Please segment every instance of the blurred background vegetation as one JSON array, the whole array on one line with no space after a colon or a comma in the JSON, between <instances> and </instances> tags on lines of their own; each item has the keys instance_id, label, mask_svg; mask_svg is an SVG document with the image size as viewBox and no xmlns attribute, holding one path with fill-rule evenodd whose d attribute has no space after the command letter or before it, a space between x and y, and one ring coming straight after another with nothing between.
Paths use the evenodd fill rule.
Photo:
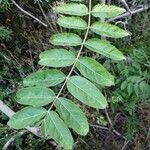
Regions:
<instances>
[{"instance_id":1,"label":"blurred background vegetation","mask_svg":"<svg viewBox=\"0 0 150 150\"><path fill-rule=\"evenodd\" d=\"M86 55L91 55L105 66L116 78L116 86L104 89L103 90L108 100L110 105L108 110L109 116L113 124L114 128L120 135L115 134L111 129L104 111L95 110L84 107L84 111L86 111L91 127L90 133L85 137L74 135L76 143L75 144L74 149L83 150L121 150L124 143L124 136L126 139L127 144L125 149L130 150L150 150L150 9L136 14L126 19L121 19L114 22L130 31L133 35L130 37L112 41L124 54L127 58L127 61L120 62L116 62L85 51ZM51 46L48 41L49 37L53 32L49 28L45 28L35 21L22 13L8 0L0 0L0 100L4 101L9 107L15 111L19 110L21 106L13 101L17 88L21 86L21 82L24 77L41 68L37 65L38 55L43 49L50 48ZM8 149L25 150L39 149L43 150L50 149L54 150L57 149L53 141L46 141L36 137L31 134L26 134L21 137L16 136L14 143ZM0 149L2 149L4 144L14 135L19 131L10 129L7 125L8 117L1 113L0 114ZM30 0L17 0L17 3L26 10L27 10L42 20L44 20L38 4L36 0L28 1ZM58 32L60 29L55 23L55 15L53 14L52 7L59 3L53 0L41 0L40 4L46 13L49 20ZM147 0L129 0L127 2L130 8L137 8L145 3ZM113 0L112 3L122 7L124 6L117 0ZM97 4L98 0L93 1L93 3ZM100 128L105 126L107 129Z\"/></svg>"}]
</instances>

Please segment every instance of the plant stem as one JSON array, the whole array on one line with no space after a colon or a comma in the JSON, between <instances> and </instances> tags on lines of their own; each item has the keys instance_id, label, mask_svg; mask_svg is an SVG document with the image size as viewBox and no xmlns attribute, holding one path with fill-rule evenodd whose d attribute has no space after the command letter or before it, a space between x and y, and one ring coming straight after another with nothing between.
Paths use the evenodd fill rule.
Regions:
<instances>
[{"instance_id":1,"label":"plant stem","mask_svg":"<svg viewBox=\"0 0 150 150\"><path fill-rule=\"evenodd\" d=\"M83 42L82 43L76 58L74 63L71 69L64 82L56 97L54 99L52 104L48 110L49 112L53 107L55 102L59 97L63 90L65 86L73 71L75 67L77 62L78 62L79 59L85 43L88 36L89 31L91 23L91 0L89 0L89 8L88 23L87 30L86 31Z\"/></svg>"},{"instance_id":2,"label":"plant stem","mask_svg":"<svg viewBox=\"0 0 150 150\"><path fill-rule=\"evenodd\" d=\"M39 1L40 0L37 0L38 5L47 23L52 31L55 32L55 30L52 25L48 19L48 18L45 13Z\"/></svg>"},{"instance_id":3,"label":"plant stem","mask_svg":"<svg viewBox=\"0 0 150 150\"><path fill-rule=\"evenodd\" d=\"M23 13L29 16L34 19L45 27L48 27L48 25L43 22L36 17L31 14L19 6L15 1L16 0L11 0L12 3Z\"/></svg>"}]
</instances>

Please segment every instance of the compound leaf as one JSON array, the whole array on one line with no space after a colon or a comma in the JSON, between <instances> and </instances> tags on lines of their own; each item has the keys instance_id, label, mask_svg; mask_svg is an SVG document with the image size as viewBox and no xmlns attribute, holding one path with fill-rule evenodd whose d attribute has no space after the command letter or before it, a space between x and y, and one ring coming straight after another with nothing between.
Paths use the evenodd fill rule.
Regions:
<instances>
[{"instance_id":1,"label":"compound leaf","mask_svg":"<svg viewBox=\"0 0 150 150\"><path fill-rule=\"evenodd\" d=\"M82 44L82 39L76 34L72 33L68 33L64 32L65 33L57 33L51 36L50 41L51 44L61 46L78 46Z\"/></svg>"},{"instance_id":2,"label":"compound leaf","mask_svg":"<svg viewBox=\"0 0 150 150\"><path fill-rule=\"evenodd\" d=\"M73 64L75 60L75 56L73 52L65 50L66 49L54 49L50 50L47 50L41 53L39 57L40 59L39 64L44 66L55 67L64 67L69 66Z\"/></svg>"},{"instance_id":3,"label":"compound leaf","mask_svg":"<svg viewBox=\"0 0 150 150\"><path fill-rule=\"evenodd\" d=\"M87 24L86 21L85 21L79 17L63 17L65 16L58 18L57 23L61 26L65 28L76 29L85 30L87 28Z\"/></svg>"},{"instance_id":4,"label":"compound leaf","mask_svg":"<svg viewBox=\"0 0 150 150\"><path fill-rule=\"evenodd\" d=\"M29 106L30 107L26 107L17 112L12 116L8 122L8 125L12 128L17 129L21 129L29 126L32 125L37 122L45 116L46 112L47 111L43 108L37 108Z\"/></svg>"},{"instance_id":5,"label":"compound leaf","mask_svg":"<svg viewBox=\"0 0 150 150\"><path fill-rule=\"evenodd\" d=\"M93 81L98 84L105 86L109 86L114 85L114 77L99 63L95 60L91 58L87 57L83 57L81 58L80 58L76 66L78 70L79 70L81 74L92 81Z\"/></svg>"},{"instance_id":6,"label":"compound leaf","mask_svg":"<svg viewBox=\"0 0 150 150\"><path fill-rule=\"evenodd\" d=\"M79 134L82 135L86 135L88 133L89 129L89 127L86 116L84 114L80 108L75 104L71 101L65 98L59 98L56 102L55 104L57 112L59 113L61 117L68 126L70 128L71 128Z\"/></svg>"},{"instance_id":7,"label":"compound leaf","mask_svg":"<svg viewBox=\"0 0 150 150\"><path fill-rule=\"evenodd\" d=\"M26 105L30 105L36 107L38 107L46 105L53 101L54 96L55 98L55 94L51 89L44 87L27 87L29 88L24 88L18 91L17 90L16 96L17 100L16 101L20 104Z\"/></svg>"},{"instance_id":8,"label":"compound leaf","mask_svg":"<svg viewBox=\"0 0 150 150\"><path fill-rule=\"evenodd\" d=\"M98 35L114 38L120 38L125 37L130 35L130 33L120 28L115 25L110 24L105 22L96 22L92 24L91 27L91 31L93 31L95 33L100 34Z\"/></svg>"},{"instance_id":9,"label":"compound leaf","mask_svg":"<svg viewBox=\"0 0 150 150\"><path fill-rule=\"evenodd\" d=\"M47 138L51 138L55 140L61 148L62 146L63 148L69 150L67 149L72 149L73 145L73 139L71 134L65 123L61 120L56 112L52 111L48 112L46 116L43 120L41 127L41 129L43 136Z\"/></svg>"},{"instance_id":10,"label":"compound leaf","mask_svg":"<svg viewBox=\"0 0 150 150\"><path fill-rule=\"evenodd\" d=\"M78 76L73 76L69 78L67 83L67 87L70 93L76 98L87 105L92 107L97 108L103 109L107 107L108 106L107 102L105 98L95 85L86 79L82 77Z\"/></svg>"},{"instance_id":11,"label":"compound leaf","mask_svg":"<svg viewBox=\"0 0 150 150\"><path fill-rule=\"evenodd\" d=\"M66 76L65 75L65 74L60 71L55 69L50 69L52 70L46 70L38 71L34 73L33 73L25 78L24 80L23 78L23 82L24 86L42 86L49 87L57 85L64 81Z\"/></svg>"},{"instance_id":12,"label":"compound leaf","mask_svg":"<svg viewBox=\"0 0 150 150\"><path fill-rule=\"evenodd\" d=\"M125 58L121 52L114 46L112 45L108 42L104 40L101 40L97 38L92 38L94 39L90 39L85 42L85 47L92 51L96 52L105 56L114 60L121 60L125 59Z\"/></svg>"},{"instance_id":13,"label":"compound leaf","mask_svg":"<svg viewBox=\"0 0 150 150\"><path fill-rule=\"evenodd\" d=\"M58 6L55 8L55 12L63 14L72 15L79 16L83 16L88 15L88 7L87 9L86 5L82 4L72 3L67 3L69 4L63 3L65 4L62 4Z\"/></svg>"},{"instance_id":14,"label":"compound leaf","mask_svg":"<svg viewBox=\"0 0 150 150\"><path fill-rule=\"evenodd\" d=\"M92 11L92 15L95 17L105 18L109 18L117 16L125 12L126 12L126 10L122 8L116 6L110 5L106 5L98 4L95 6L94 7Z\"/></svg>"}]
</instances>

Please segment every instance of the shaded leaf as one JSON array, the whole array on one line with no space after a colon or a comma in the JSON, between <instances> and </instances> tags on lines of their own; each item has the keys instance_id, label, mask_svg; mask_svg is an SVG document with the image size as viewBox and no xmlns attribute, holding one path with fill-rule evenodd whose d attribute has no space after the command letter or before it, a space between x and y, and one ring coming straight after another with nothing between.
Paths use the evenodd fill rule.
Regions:
<instances>
[{"instance_id":1,"label":"shaded leaf","mask_svg":"<svg viewBox=\"0 0 150 150\"><path fill-rule=\"evenodd\" d=\"M96 22L92 24L91 27L91 31L93 31L95 33L100 34L98 35L114 38L120 38L131 35L129 33L128 31L127 33L127 31L120 28L115 25L110 24L105 22Z\"/></svg>"},{"instance_id":2,"label":"shaded leaf","mask_svg":"<svg viewBox=\"0 0 150 150\"><path fill-rule=\"evenodd\" d=\"M95 85L86 79L82 77L78 76L73 76L69 78L67 83L67 87L70 93L76 98L87 105L92 107L97 108L103 109L107 107L108 106L107 102L105 98Z\"/></svg>"},{"instance_id":3,"label":"shaded leaf","mask_svg":"<svg viewBox=\"0 0 150 150\"><path fill-rule=\"evenodd\" d=\"M54 69L50 69L52 70L46 70L38 71L34 73L31 74L24 79L23 78L23 82L24 86L43 86L48 87L57 85L64 81L66 76L61 71Z\"/></svg>"},{"instance_id":4,"label":"shaded leaf","mask_svg":"<svg viewBox=\"0 0 150 150\"><path fill-rule=\"evenodd\" d=\"M69 130L65 124L59 117L57 113L53 111L49 111L51 112L48 112L46 116L43 120L41 127L41 129L43 136L47 138L51 138L55 140L59 145L60 147L64 147L62 148L69 150L67 149L72 149L73 145L73 139L71 134Z\"/></svg>"},{"instance_id":5,"label":"shaded leaf","mask_svg":"<svg viewBox=\"0 0 150 150\"><path fill-rule=\"evenodd\" d=\"M36 107L38 107L46 105L53 101L54 97L55 97L55 93L50 89L45 87L27 87L29 88L24 88L18 91L17 91L16 95L17 99L16 101L21 104L26 105L30 105Z\"/></svg>"},{"instance_id":6,"label":"shaded leaf","mask_svg":"<svg viewBox=\"0 0 150 150\"><path fill-rule=\"evenodd\" d=\"M69 66L73 64L75 60L75 56L74 53L73 53L70 51L68 51L64 49L54 49L50 50L47 50L41 53L39 57L40 59L39 64L44 66L55 67L64 67Z\"/></svg>"},{"instance_id":7,"label":"shaded leaf","mask_svg":"<svg viewBox=\"0 0 150 150\"><path fill-rule=\"evenodd\" d=\"M139 87L138 83L135 83L134 86L134 91L137 97L138 95L139 97L139 91L140 93L139 88Z\"/></svg>"},{"instance_id":8,"label":"shaded leaf","mask_svg":"<svg viewBox=\"0 0 150 150\"><path fill-rule=\"evenodd\" d=\"M127 89L126 88L128 84L127 81L123 81L121 85L121 90Z\"/></svg>"},{"instance_id":9,"label":"shaded leaf","mask_svg":"<svg viewBox=\"0 0 150 150\"><path fill-rule=\"evenodd\" d=\"M76 29L85 30L87 28L87 24L86 21L85 21L79 17L60 17L59 19L58 17L57 23L61 26L65 28Z\"/></svg>"},{"instance_id":10,"label":"shaded leaf","mask_svg":"<svg viewBox=\"0 0 150 150\"><path fill-rule=\"evenodd\" d=\"M95 17L106 18L114 17L119 15L125 12L126 12L126 10L122 8L116 6L110 5L97 4L96 7L95 5L92 11L92 15Z\"/></svg>"},{"instance_id":11,"label":"shaded leaf","mask_svg":"<svg viewBox=\"0 0 150 150\"><path fill-rule=\"evenodd\" d=\"M65 33L57 33L51 36L50 41L50 43L54 45L65 46L78 46L82 44L82 39L76 34L72 33L68 33L64 32Z\"/></svg>"},{"instance_id":12,"label":"shaded leaf","mask_svg":"<svg viewBox=\"0 0 150 150\"><path fill-rule=\"evenodd\" d=\"M132 94L134 86L133 83L130 82L127 87L127 91L130 97L131 93Z\"/></svg>"},{"instance_id":13,"label":"shaded leaf","mask_svg":"<svg viewBox=\"0 0 150 150\"><path fill-rule=\"evenodd\" d=\"M101 40L97 38L92 38L94 39L90 39L85 42L85 47L92 51L96 52L105 56L114 60L121 60L125 59L125 58L122 53L122 52L119 51L116 47L112 45L108 42L104 40Z\"/></svg>"},{"instance_id":14,"label":"shaded leaf","mask_svg":"<svg viewBox=\"0 0 150 150\"><path fill-rule=\"evenodd\" d=\"M55 10L57 13L65 14L69 15L82 16L88 15L88 7L87 9L86 5L82 4L72 3L67 3L69 4L63 3L65 4L62 4L56 7Z\"/></svg>"},{"instance_id":15,"label":"shaded leaf","mask_svg":"<svg viewBox=\"0 0 150 150\"><path fill-rule=\"evenodd\" d=\"M32 125L37 122L45 116L46 112L47 111L43 108L37 108L29 106L30 107L26 107L17 112L12 116L8 122L8 125L12 128L17 129L21 129L29 126Z\"/></svg>"},{"instance_id":16,"label":"shaded leaf","mask_svg":"<svg viewBox=\"0 0 150 150\"><path fill-rule=\"evenodd\" d=\"M95 60L91 58L87 57L83 57L81 58L80 58L76 66L82 75L91 80L92 81L93 81L104 86L109 86L114 85L114 77L99 63Z\"/></svg>"},{"instance_id":17,"label":"shaded leaf","mask_svg":"<svg viewBox=\"0 0 150 150\"><path fill-rule=\"evenodd\" d=\"M82 135L86 135L88 133L89 129L89 127L86 116L84 114L80 108L75 104L71 101L65 98L59 98L56 102L55 104L56 108L56 109L60 115L61 117L68 126L69 127L71 128L79 134Z\"/></svg>"},{"instance_id":18,"label":"shaded leaf","mask_svg":"<svg viewBox=\"0 0 150 150\"><path fill-rule=\"evenodd\" d=\"M146 82L144 81L142 81L139 85L140 90L143 92L144 92L144 90L146 87Z\"/></svg>"}]
</instances>

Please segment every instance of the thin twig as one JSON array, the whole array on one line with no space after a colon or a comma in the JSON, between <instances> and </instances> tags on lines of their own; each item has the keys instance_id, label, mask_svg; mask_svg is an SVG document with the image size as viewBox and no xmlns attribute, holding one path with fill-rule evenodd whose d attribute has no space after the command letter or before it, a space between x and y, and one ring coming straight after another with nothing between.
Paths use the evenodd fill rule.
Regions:
<instances>
[{"instance_id":1,"label":"thin twig","mask_svg":"<svg viewBox=\"0 0 150 150\"><path fill-rule=\"evenodd\" d=\"M5 104L0 100L0 111L2 112L10 118L16 113L12 110ZM35 128L27 127L26 129L28 130L35 135L39 137L41 136L39 130L39 128Z\"/></svg>"},{"instance_id":2,"label":"thin twig","mask_svg":"<svg viewBox=\"0 0 150 150\"><path fill-rule=\"evenodd\" d=\"M43 22L36 17L34 16L33 15L22 8L13 0L10 1L23 13L29 16L34 19L45 27L48 27L48 25Z\"/></svg>"},{"instance_id":3,"label":"thin twig","mask_svg":"<svg viewBox=\"0 0 150 150\"><path fill-rule=\"evenodd\" d=\"M115 129L111 130L107 127L102 126L98 125L90 124L91 127L100 129L105 130L112 131L112 132L126 141L127 141L127 138L120 133L116 130Z\"/></svg>"},{"instance_id":4,"label":"thin twig","mask_svg":"<svg viewBox=\"0 0 150 150\"><path fill-rule=\"evenodd\" d=\"M105 109L105 113L109 123L112 129L113 129L113 124L109 116L107 109Z\"/></svg>"},{"instance_id":5,"label":"thin twig","mask_svg":"<svg viewBox=\"0 0 150 150\"><path fill-rule=\"evenodd\" d=\"M136 10L131 11L131 13L127 12L123 14L113 18L111 18L105 21L107 22L111 22L118 19L123 18L125 18L133 15L134 14L145 11L146 9L147 11L149 7L147 6L140 8Z\"/></svg>"},{"instance_id":6,"label":"thin twig","mask_svg":"<svg viewBox=\"0 0 150 150\"><path fill-rule=\"evenodd\" d=\"M14 139L18 136L20 137L29 131L26 130L23 130L18 133L17 134L17 135L15 135L9 139L3 147L3 150L7 150L11 144L16 140Z\"/></svg>"},{"instance_id":7,"label":"thin twig","mask_svg":"<svg viewBox=\"0 0 150 150\"><path fill-rule=\"evenodd\" d=\"M78 61L80 57L82 51L85 43L88 36L89 30L90 30L91 18L91 0L89 0L89 10L88 21L88 25L87 30L85 34L84 39L82 43L79 51L76 58L74 63L72 67L65 80L62 86L57 95L54 99L52 104L48 110L49 112L53 107L55 102L58 98L62 92L66 84L74 69L76 64Z\"/></svg>"},{"instance_id":8,"label":"thin twig","mask_svg":"<svg viewBox=\"0 0 150 150\"><path fill-rule=\"evenodd\" d=\"M109 130L109 128L103 126L92 124L90 124L91 127L101 129L105 130Z\"/></svg>"},{"instance_id":9,"label":"thin twig","mask_svg":"<svg viewBox=\"0 0 150 150\"><path fill-rule=\"evenodd\" d=\"M40 0L37 0L38 5L43 15L43 16L48 24L50 28L54 33L55 31L55 30L52 25L49 21L48 18L45 13L39 1Z\"/></svg>"},{"instance_id":10,"label":"thin twig","mask_svg":"<svg viewBox=\"0 0 150 150\"><path fill-rule=\"evenodd\" d=\"M123 147L122 146L121 150L125 150L125 149L129 142L128 140L125 140Z\"/></svg>"},{"instance_id":11,"label":"thin twig","mask_svg":"<svg viewBox=\"0 0 150 150\"><path fill-rule=\"evenodd\" d=\"M127 0L120 0L121 2L125 7L127 11L131 14L132 14L132 13L126 1Z\"/></svg>"}]
</instances>

